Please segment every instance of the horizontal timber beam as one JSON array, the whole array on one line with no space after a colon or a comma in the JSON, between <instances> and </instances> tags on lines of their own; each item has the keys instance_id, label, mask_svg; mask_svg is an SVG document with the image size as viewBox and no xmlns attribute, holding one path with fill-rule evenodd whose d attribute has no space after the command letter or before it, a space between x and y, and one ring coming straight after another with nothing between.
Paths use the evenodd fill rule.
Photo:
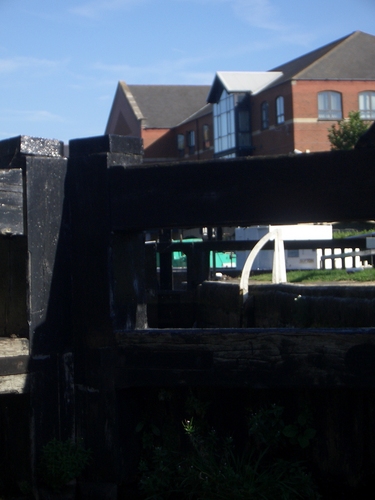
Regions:
<instances>
[{"instance_id":1,"label":"horizontal timber beam","mask_svg":"<svg viewBox=\"0 0 375 500\"><path fill-rule=\"evenodd\" d=\"M210 386L234 386L259 388L286 387L375 387L375 328L361 329L299 329L238 329L148 330L116 333L118 356L116 383L118 387L203 385Z\"/></svg>"},{"instance_id":2,"label":"horizontal timber beam","mask_svg":"<svg viewBox=\"0 0 375 500\"><path fill-rule=\"evenodd\" d=\"M375 189L375 148L346 151L335 151L309 154L246 158L147 166L140 168L113 166L108 170L111 203L112 225L113 230L146 229L165 227L175 228L215 226L244 226L262 224L285 224L375 219L375 205L373 201Z\"/></svg>"}]
</instances>

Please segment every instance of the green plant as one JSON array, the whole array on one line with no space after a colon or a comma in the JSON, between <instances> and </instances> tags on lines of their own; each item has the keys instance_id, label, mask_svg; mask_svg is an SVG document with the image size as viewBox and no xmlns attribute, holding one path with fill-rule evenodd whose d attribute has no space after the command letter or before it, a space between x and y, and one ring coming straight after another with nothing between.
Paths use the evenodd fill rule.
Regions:
<instances>
[{"instance_id":1,"label":"green plant","mask_svg":"<svg viewBox=\"0 0 375 500\"><path fill-rule=\"evenodd\" d=\"M328 138L331 144L331 149L338 150L348 150L353 149L359 138L368 128L369 124L362 120L358 111L350 111L347 119L338 120L337 124L332 125L328 130Z\"/></svg>"},{"instance_id":2,"label":"green plant","mask_svg":"<svg viewBox=\"0 0 375 500\"><path fill-rule=\"evenodd\" d=\"M303 411L299 414L295 422L284 427L283 431L283 435L290 439L292 444L299 444L301 448L305 448L309 446L310 442L316 435L316 430L312 426L312 416L310 411L306 406Z\"/></svg>"},{"instance_id":3,"label":"green plant","mask_svg":"<svg viewBox=\"0 0 375 500\"><path fill-rule=\"evenodd\" d=\"M54 490L58 490L80 475L91 459L91 451L84 448L81 442L75 443L71 440L61 441L56 439L52 439L42 448L42 454L39 466L39 474L43 483Z\"/></svg>"},{"instance_id":4,"label":"green plant","mask_svg":"<svg viewBox=\"0 0 375 500\"><path fill-rule=\"evenodd\" d=\"M316 490L313 482L302 461L295 458L296 453L290 454L290 448L297 444L299 449L309 445L312 438L311 415L305 408L298 416L293 424L285 425L283 418L284 409L276 404L251 414L248 420L248 440L238 446L231 437L220 436L215 430L208 425L207 418L200 418L197 414L182 423L187 445L181 449L176 446L163 446L163 433L158 437L150 431L147 440L147 448L140 465L140 487L146 500L164 500L177 498L181 500L225 500L229 498L233 500L268 500L276 498L283 500L320 498ZM190 408L194 407L205 416L208 404L202 404L190 394L187 401ZM158 446L150 447L150 440L158 441Z\"/></svg>"}]
</instances>

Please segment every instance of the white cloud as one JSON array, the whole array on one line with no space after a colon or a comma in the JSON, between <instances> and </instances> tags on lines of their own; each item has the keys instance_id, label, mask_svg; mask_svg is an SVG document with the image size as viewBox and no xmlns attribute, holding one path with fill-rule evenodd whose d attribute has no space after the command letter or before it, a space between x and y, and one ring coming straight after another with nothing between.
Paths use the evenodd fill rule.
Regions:
<instances>
[{"instance_id":1,"label":"white cloud","mask_svg":"<svg viewBox=\"0 0 375 500\"><path fill-rule=\"evenodd\" d=\"M103 12L107 11L111 11L124 10L130 7L134 6L138 6L143 0L94 0L77 6L70 9L69 12L80 16L94 19L99 17Z\"/></svg>"},{"instance_id":2,"label":"white cloud","mask_svg":"<svg viewBox=\"0 0 375 500\"><path fill-rule=\"evenodd\" d=\"M1 118L0 119L1 121L10 122L50 122L65 122L64 118L59 115L50 112L45 110L11 110L2 110L0 114Z\"/></svg>"},{"instance_id":3,"label":"white cloud","mask_svg":"<svg viewBox=\"0 0 375 500\"><path fill-rule=\"evenodd\" d=\"M254 27L259 28L280 31L286 28L281 20L282 15L282 11L274 0L195 0L196 2L208 4L213 4L213 9L219 3L223 4L224 3L233 11L236 17ZM190 2L193 0L177 0L184 2L188 1Z\"/></svg>"},{"instance_id":4,"label":"white cloud","mask_svg":"<svg viewBox=\"0 0 375 500\"><path fill-rule=\"evenodd\" d=\"M173 60L169 59L159 60L152 64L143 66L133 66L126 64L115 64L97 63L92 66L92 69L101 73L102 78L109 82L108 75L113 75L117 80L124 80L129 83L137 83L145 81L152 83L165 83L188 82L193 80L201 83L203 75L204 80L211 83L213 76L208 77L208 72L198 74L196 70L190 71L190 68L194 68L200 63L205 61L208 58L200 56L195 58L191 57L184 57Z\"/></svg>"},{"instance_id":5,"label":"white cloud","mask_svg":"<svg viewBox=\"0 0 375 500\"><path fill-rule=\"evenodd\" d=\"M258 28L262 28L279 31L282 27L280 21L278 9L276 7L270 0L229 0L237 17L245 19L247 23Z\"/></svg>"},{"instance_id":6,"label":"white cloud","mask_svg":"<svg viewBox=\"0 0 375 500\"><path fill-rule=\"evenodd\" d=\"M41 70L46 71L50 71L59 68L68 61L56 61L44 59L40 59L31 57L24 57L18 56L13 58L4 58L0 59L0 74L8 74L13 73L19 71L27 70L29 75Z\"/></svg>"}]
</instances>

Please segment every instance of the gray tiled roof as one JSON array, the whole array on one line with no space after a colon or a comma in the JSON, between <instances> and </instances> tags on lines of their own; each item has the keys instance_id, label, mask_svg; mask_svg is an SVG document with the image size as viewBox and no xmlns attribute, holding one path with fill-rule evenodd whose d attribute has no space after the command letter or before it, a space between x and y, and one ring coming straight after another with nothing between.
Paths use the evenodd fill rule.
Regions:
<instances>
[{"instance_id":1,"label":"gray tiled roof","mask_svg":"<svg viewBox=\"0 0 375 500\"><path fill-rule=\"evenodd\" d=\"M340 79L369 80L375 80L375 36L364 33L359 30L349 35L304 55L287 63L274 68L272 71L283 71L283 76L273 84L275 85L291 79L333 80Z\"/></svg>"},{"instance_id":2,"label":"gray tiled roof","mask_svg":"<svg viewBox=\"0 0 375 500\"><path fill-rule=\"evenodd\" d=\"M187 117L181 122L177 125L181 125L192 120L197 119L210 114L212 113L212 104L207 104L201 108L197 111L191 115Z\"/></svg>"},{"instance_id":3,"label":"gray tiled roof","mask_svg":"<svg viewBox=\"0 0 375 500\"><path fill-rule=\"evenodd\" d=\"M206 101L210 88L208 85L128 85L129 88L144 118L143 126L151 128L170 128L177 125L206 105Z\"/></svg>"}]
</instances>

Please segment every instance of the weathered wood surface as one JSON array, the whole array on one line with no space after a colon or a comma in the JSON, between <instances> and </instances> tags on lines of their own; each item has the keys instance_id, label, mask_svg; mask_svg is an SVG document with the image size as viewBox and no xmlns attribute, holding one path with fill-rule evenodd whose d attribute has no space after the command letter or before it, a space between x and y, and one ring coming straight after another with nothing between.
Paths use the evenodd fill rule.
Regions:
<instances>
[{"instance_id":1,"label":"weathered wood surface","mask_svg":"<svg viewBox=\"0 0 375 500\"><path fill-rule=\"evenodd\" d=\"M30 391L30 384L29 363L30 359L29 354L29 343L28 339L8 338L0 338L0 394L21 394Z\"/></svg>"},{"instance_id":2,"label":"weathered wood surface","mask_svg":"<svg viewBox=\"0 0 375 500\"><path fill-rule=\"evenodd\" d=\"M29 343L28 339L24 338L0 338L0 359L9 357L18 356L29 355Z\"/></svg>"},{"instance_id":3,"label":"weathered wood surface","mask_svg":"<svg viewBox=\"0 0 375 500\"><path fill-rule=\"evenodd\" d=\"M165 227L244 226L262 224L284 224L354 220L375 220L375 206L372 199L375 188L375 150L369 148L360 150L324 152L311 154L245 158L222 161L192 162L188 163L148 166L141 169L112 167L109 173L112 221L113 229L139 229Z\"/></svg>"},{"instance_id":4,"label":"weathered wood surface","mask_svg":"<svg viewBox=\"0 0 375 500\"><path fill-rule=\"evenodd\" d=\"M29 370L29 363L30 359L29 354L29 343L28 339L6 338L0 338L0 376L4 376L20 374L26 374Z\"/></svg>"},{"instance_id":5,"label":"weathered wood surface","mask_svg":"<svg viewBox=\"0 0 375 500\"><path fill-rule=\"evenodd\" d=\"M227 329L149 330L131 332L117 332L116 337L118 348L118 361L116 383L118 387L163 385L170 386L190 385L237 386L260 388L285 387L375 387L375 328L334 330L330 329Z\"/></svg>"},{"instance_id":6,"label":"weathered wood surface","mask_svg":"<svg viewBox=\"0 0 375 500\"><path fill-rule=\"evenodd\" d=\"M188 251L192 248L202 251L242 251L251 250L257 244L259 240L208 240L200 241L198 240L193 242L179 241L172 241L167 244L159 242L147 242L147 246L153 246L160 252ZM297 249L329 249L338 248L342 249L349 248L357 248L366 249L366 236L361 237L354 237L349 239L339 238L335 239L299 240L284 240L284 247L286 250ZM262 248L265 250L274 250L274 241L268 241Z\"/></svg>"},{"instance_id":7,"label":"weathered wood surface","mask_svg":"<svg viewBox=\"0 0 375 500\"><path fill-rule=\"evenodd\" d=\"M0 394L21 394L30 392L30 388L31 380L29 374L17 374L19 375L0 376Z\"/></svg>"},{"instance_id":8,"label":"weathered wood surface","mask_svg":"<svg viewBox=\"0 0 375 500\"><path fill-rule=\"evenodd\" d=\"M23 337L28 337L28 332L29 328L27 320L28 289L27 284L27 259L28 257L26 236L16 236L8 237L0 236L0 337L8 337L12 336Z\"/></svg>"},{"instance_id":9,"label":"weathered wood surface","mask_svg":"<svg viewBox=\"0 0 375 500\"><path fill-rule=\"evenodd\" d=\"M23 214L23 198L22 175L22 169L11 169L9 170L0 170L0 234L9 235L18 235L24 233Z\"/></svg>"}]
</instances>

